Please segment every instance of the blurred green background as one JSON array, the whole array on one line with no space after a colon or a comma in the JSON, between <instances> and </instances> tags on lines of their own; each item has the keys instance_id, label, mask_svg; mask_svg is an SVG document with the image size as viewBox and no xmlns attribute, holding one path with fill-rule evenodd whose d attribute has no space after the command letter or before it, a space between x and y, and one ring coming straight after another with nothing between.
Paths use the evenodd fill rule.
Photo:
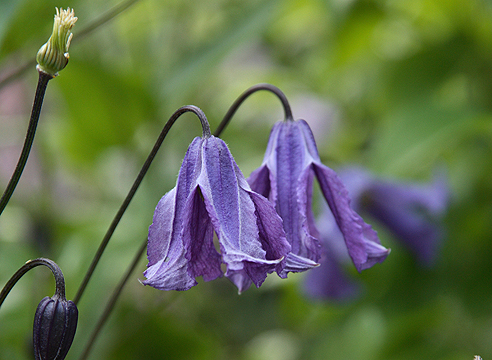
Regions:
<instances>
[{"instance_id":1,"label":"blurred green background","mask_svg":"<svg viewBox=\"0 0 492 360\"><path fill-rule=\"evenodd\" d=\"M285 281L272 274L260 289L252 288L239 296L234 285L224 278L197 286L186 292L163 292L139 284L147 261L143 257L92 351L90 359L239 359L243 360L350 359L419 359L472 360L475 353L492 360L492 3L484 0L231 0L183 1L141 0L109 22L80 38L76 35L119 1L74 0L62 3L52 0L7 0L0 3L0 81L31 60L50 34L55 6L74 7L77 20L67 68L49 84L31 157L16 192L0 219L0 282L2 286L26 260L42 256L58 262L66 277L68 299L73 298L94 253L166 120L180 106L193 103L205 111L214 130L237 95L255 83L268 82L281 88L291 102L295 118L304 117L313 128L323 162L334 169L346 164L360 164L382 176L405 180L428 181L437 167L446 169L453 198L445 219L447 235L435 266L423 269L396 240L377 227L383 244L393 250L385 262L359 274L350 270L365 285L363 296L345 305L307 299L302 292L303 274L292 274ZM79 327L68 359L78 359L109 296L144 238L159 198L174 186L180 163L191 140L202 131L195 116L186 114L176 123L119 226L79 304ZM48 269L37 268L25 276L15 287L0 310L0 359L29 359L33 315L39 300L54 293L54 282ZM223 135L245 176L260 165L271 126L284 115L276 97L262 91L247 99ZM0 89L0 185L3 192L17 159L23 142L37 80L35 66Z\"/></svg>"}]
</instances>

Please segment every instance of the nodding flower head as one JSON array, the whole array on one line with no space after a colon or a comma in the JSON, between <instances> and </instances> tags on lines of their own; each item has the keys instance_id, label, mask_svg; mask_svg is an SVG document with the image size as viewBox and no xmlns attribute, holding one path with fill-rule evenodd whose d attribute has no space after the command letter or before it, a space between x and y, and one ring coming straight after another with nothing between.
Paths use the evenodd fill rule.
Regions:
<instances>
[{"instance_id":1,"label":"nodding flower head","mask_svg":"<svg viewBox=\"0 0 492 360\"><path fill-rule=\"evenodd\" d=\"M68 8L65 10L56 8L56 13L54 20L53 32L47 43L42 46L38 52L36 59L38 63L38 69L53 76L56 76L58 72L64 69L68 63L69 57L68 50L73 36L71 30L77 20L77 16L75 18L73 9Z\"/></svg>"},{"instance_id":2,"label":"nodding flower head","mask_svg":"<svg viewBox=\"0 0 492 360\"><path fill-rule=\"evenodd\" d=\"M321 255L321 248L318 231L315 225L312 204L313 180L317 178L322 193L344 238L348 252L358 271L372 267L375 263L383 262L390 250L382 246L376 233L352 208L347 190L335 172L321 163L314 137L307 123L303 120L277 122L272 129L266 153L261 167L253 172L248 180L252 190L268 198L275 206L278 213L282 219L286 237L293 250L286 256L286 266L280 275L285 278L288 272L301 272L318 266Z\"/></svg>"},{"instance_id":3,"label":"nodding flower head","mask_svg":"<svg viewBox=\"0 0 492 360\"><path fill-rule=\"evenodd\" d=\"M143 284L162 290L187 290L197 284L195 278L202 276L206 282L224 275L221 264L225 264L225 274L238 288L240 293L245 290L253 283L258 287L262 284L268 274L274 271L281 273L285 265L285 258L291 248L286 239L281 220L271 203L264 197L252 191L246 180L235 162L226 144L220 139L213 136L195 139L190 146L181 166L176 187L163 196L156 208L148 239L148 266ZM218 239L218 250L214 245L214 231Z\"/></svg>"}]
</instances>

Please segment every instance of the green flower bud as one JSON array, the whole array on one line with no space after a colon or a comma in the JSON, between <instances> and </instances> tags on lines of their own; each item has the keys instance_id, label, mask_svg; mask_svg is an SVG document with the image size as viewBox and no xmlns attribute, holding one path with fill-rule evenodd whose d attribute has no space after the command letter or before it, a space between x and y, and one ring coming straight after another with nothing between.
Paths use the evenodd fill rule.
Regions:
<instances>
[{"instance_id":1,"label":"green flower bud","mask_svg":"<svg viewBox=\"0 0 492 360\"><path fill-rule=\"evenodd\" d=\"M56 8L56 14L54 18L54 22L53 31L51 36L47 43L42 46L38 52L36 59L38 63L38 69L54 76L67 65L69 59L69 55L68 51L73 34L70 31L74 25L78 18L74 16L74 11L69 8L66 10Z\"/></svg>"}]
</instances>

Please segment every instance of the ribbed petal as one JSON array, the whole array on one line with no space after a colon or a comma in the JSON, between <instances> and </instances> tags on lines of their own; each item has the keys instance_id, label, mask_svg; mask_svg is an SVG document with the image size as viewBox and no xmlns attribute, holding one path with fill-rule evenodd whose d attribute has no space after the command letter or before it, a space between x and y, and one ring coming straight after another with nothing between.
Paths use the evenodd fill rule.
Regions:
<instances>
[{"instance_id":1,"label":"ribbed petal","mask_svg":"<svg viewBox=\"0 0 492 360\"><path fill-rule=\"evenodd\" d=\"M257 223L259 231L259 239L266 252L266 260L273 260L284 259L276 265L275 270L279 275L285 266L285 255L291 252L291 247L286 238L282 225L282 220L275 210L270 202L264 197L254 192L248 192L254 204L256 209Z\"/></svg>"},{"instance_id":2,"label":"ribbed petal","mask_svg":"<svg viewBox=\"0 0 492 360\"><path fill-rule=\"evenodd\" d=\"M366 171L356 168L341 170L340 174L354 200L354 206L359 211L367 213L387 227L395 237L411 250L420 262L424 264L431 264L436 256L443 232L437 220L444 212L448 203L449 191L445 180L440 176L431 184L421 184L390 181L379 179L373 176Z\"/></svg>"},{"instance_id":3,"label":"ribbed petal","mask_svg":"<svg viewBox=\"0 0 492 360\"><path fill-rule=\"evenodd\" d=\"M195 285L195 279L188 274L188 264L185 256L185 249L182 238L185 205L192 188L196 185L196 179L201 163L201 139L196 137L189 147L181 166L176 187L166 194L159 202L154 213L153 223L149 228L149 236L147 252L149 263L144 275L148 279L141 282L145 285L149 285L161 290L186 290Z\"/></svg>"},{"instance_id":4,"label":"ribbed petal","mask_svg":"<svg viewBox=\"0 0 492 360\"><path fill-rule=\"evenodd\" d=\"M160 290L187 290L196 284L195 279L189 276L187 267L188 263L185 257L185 249L182 241L180 237L175 235L172 227L176 196L176 187L161 199L156 208L153 223L149 229L148 254L149 264L147 270L143 273L147 279L141 282L145 285L149 285Z\"/></svg>"},{"instance_id":5,"label":"ribbed petal","mask_svg":"<svg viewBox=\"0 0 492 360\"><path fill-rule=\"evenodd\" d=\"M205 140L203 151L203 170L198 182L203 195L205 205L219 240L223 262L228 265L226 275L237 279L236 273L243 271L249 276L256 286L260 286L268 272L272 272L282 259L266 260L266 253L260 241L255 206L250 196L249 187L244 178L237 168L226 144L218 138L212 137ZM277 217L276 221L281 225L281 220ZM241 279L241 284L245 283Z\"/></svg>"},{"instance_id":6,"label":"ribbed petal","mask_svg":"<svg viewBox=\"0 0 492 360\"><path fill-rule=\"evenodd\" d=\"M350 199L347 191L342 183L334 171L320 163L313 163L313 167L322 192L344 237L350 257L351 257L358 271L369 268L377 262L384 261L390 251L381 245L376 232L367 224L361 218L350 206Z\"/></svg>"},{"instance_id":7,"label":"ribbed petal","mask_svg":"<svg viewBox=\"0 0 492 360\"><path fill-rule=\"evenodd\" d=\"M221 259L220 255L216 250L213 243L213 229L211 221L204 204L201 192L199 188L195 188L188 199L183 217L188 220L183 227L183 241L186 247L186 258L189 262L188 271L191 277L203 276L204 281L210 281L222 276L221 263Z\"/></svg>"},{"instance_id":8,"label":"ribbed petal","mask_svg":"<svg viewBox=\"0 0 492 360\"><path fill-rule=\"evenodd\" d=\"M315 175L322 191L344 236L349 253L359 271L385 259L389 251L380 244L376 233L350 206L350 201L346 190L336 174L329 168L321 164L314 137L307 123L303 120L277 122L272 129L266 153L261 167L252 173L248 180L253 190L267 196L271 202L275 203L276 209L283 221L283 226L292 249L286 259L286 265L280 276L285 277L288 272L299 272L318 266L321 250L312 210L312 197L313 179Z\"/></svg>"}]
</instances>

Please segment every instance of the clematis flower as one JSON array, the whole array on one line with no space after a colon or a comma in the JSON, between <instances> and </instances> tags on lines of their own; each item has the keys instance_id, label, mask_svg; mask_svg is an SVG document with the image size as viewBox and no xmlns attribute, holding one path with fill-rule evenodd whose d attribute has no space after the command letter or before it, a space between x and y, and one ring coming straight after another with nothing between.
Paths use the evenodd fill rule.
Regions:
<instances>
[{"instance_id":1,"label":"clematis flower","mask_svg":"<svg viewBox=\"0 0 492 360\"><path fill-rule=\"evenodd\" d=\"M246 180L235 162L227 146L221 139L209 135L202 138L196 137L189 147L182 164L178 177L176 187L162 197L156 208L152 224L149 229L148 246L148 267L144 274L147 279L142 283L161 290L187 290L198 283L195 278L202 276L205 281L213 280L223 275L221 264L227 265L225 275L237 286L240 292L245 291L253 282L258 288L269 274L274 271L281 272L285 265L285 257L291 248L285 237L281 218L277 215L273 206L267 199L251 190ZM214 246L214 231L217 236L220 254Z\"/></svg>"},{"instance_id":2,"label":"clematis flower","mask_svg":"<svg viewBox=\"0 0 492 360\"><path fill-rule=\"evenodd\" d=\"M265 156L261 167L253 172L248 180L253 190L267 197L276 207L278 213L282 219L287 238L292 248L286 259L286 266L279 276L286 277L288 272L301 272L318 266L321 254L318 231L315 225L312 209L312 192L314 177L318 180L320 188L343 235L348 252L358 271L364 270L385 259L390 251L381 245L376 232L351 208L348 192L335 172L321 163L312 132L305 120L289 120L276 122L271 132Z\"/></svg>"},{"instance_id":3,"label":"clematis flower","mask_svg":"<svg viewBox=\"0 0 492 360\"><path fill-rule=\"evenodd\" d=\"M444 175L440 174L430 183L423 183L401 182L378 178L362 168L351 167L341 171L340 176L346 185L353 200L353 205L355 209L370 216L383 225L406 247L411 251L421 264L430 265L435 259L443 235L443 231L439 223L440 218L446 210L449 200L449 190Z\"/></svg>"}]
</instances>

